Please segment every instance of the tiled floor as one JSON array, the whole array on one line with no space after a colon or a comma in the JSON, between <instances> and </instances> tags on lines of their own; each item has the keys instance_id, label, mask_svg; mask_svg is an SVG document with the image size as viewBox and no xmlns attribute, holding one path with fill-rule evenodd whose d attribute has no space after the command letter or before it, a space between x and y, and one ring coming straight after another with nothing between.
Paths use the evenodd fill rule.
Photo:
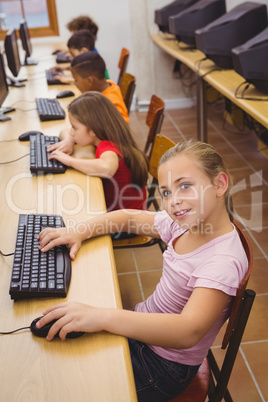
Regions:
<instances>
[{"instance_id":1,"label":"tiled floor","mask_svg":"<svg viewBox=\"0 0 268 402\"><path fill-rule=\"evenodd\" d=\"M229 124L223 124L223 101L217 104L210 105L208 112L208 141L220 151L233 175L236 186L236 192L234 196L234 206L237 217L245 227L254 252L254 262L252 275L248 287L253 289L257 293L241 346L229 384L229 389L235 402L251 402L268 401L268 254L268 159L257 150L257 136L246 128L241 131ZM148 248L121 250L115 250L115 255L122 298L124 308L131 309L138 302L149 296L154 290L161 276L162 256L159 247L156 245ZM193 108L166 111L161 133L167 136L176 142L190 137L196 137L196 112ZM136 140L143 149L148 131L145 121L146 112L131 112L130 119L131 128ZM214 344L215 352L220 360L223 353L219 347L221 339L219 335Z\"/></svg>"}]
</instances>

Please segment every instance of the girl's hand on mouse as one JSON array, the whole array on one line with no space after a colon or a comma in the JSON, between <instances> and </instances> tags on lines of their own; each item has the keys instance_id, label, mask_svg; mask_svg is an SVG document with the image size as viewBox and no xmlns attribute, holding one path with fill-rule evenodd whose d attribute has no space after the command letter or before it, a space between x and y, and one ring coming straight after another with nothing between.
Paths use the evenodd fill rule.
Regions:
<instances>
[{"instance_id":1,"label":"girl's hand on mouse","mask_svg":"<svg viewBox=\"0 0 268 402\"><path fill-rule=\"evenodd\" d=\"M47 152L51 152L57 149L67 154L67 155L71 155L72 154L74 149L75 141L72 137L67 137L69 138L64 139L61 141L47 147Z\"/></svg>"},{"instance_id":2,"label":"girl's hand on mouse","mask_svg":"<svg viewBox=\"0 0 268 402\"><path fill-rule=\"evenodd\" d=\"M56 228L58 229L48 227L43 230L38 234L37 238L40 242L39 249L43 252L45 252L56 246L63 245L67 245L70 251L69 254L71 259L74 260L77 253L81 246L83 239L82 235L77 229L65 228Z\"/></svg>"},{"instance_id":3,"label":"girl's hand on mouse","mask_svg":"<svg viewBox=\"0 0 268 402\"><path fill-rule=\"evenodd\" d=\"M59 336L61 340L65 340L67 334L74 331L76 332L80 331L85 332L98 332L104 330L104 310L106 310L80 303L74 302L67 303L63 303L50 307L43 313L44 317L40 319L36 325L39 328L55 319L57 320L54 325L50 329L46 339L50 342L59 331Z\"/></svg>"}]
</instances>

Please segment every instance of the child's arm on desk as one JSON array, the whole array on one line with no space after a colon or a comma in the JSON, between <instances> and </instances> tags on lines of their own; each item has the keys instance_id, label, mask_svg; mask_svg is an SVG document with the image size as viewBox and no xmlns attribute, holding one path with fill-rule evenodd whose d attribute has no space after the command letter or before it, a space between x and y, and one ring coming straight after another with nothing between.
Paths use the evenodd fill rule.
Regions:
<instances>
[{"instance_id":1,"label":"child's arm on desk","mask_svg":"<svg viewBox=\"0 0 268 402\"><path fill-rule=\"evenodd\" d=\"M58 149L57 149L51 153L48 160L56 159L67 166L71 167L83 173L93 176L104 178L109 178L113 177L118 169L119 163L118 157L116 153L112 151L107 151L102 154L99 159L82 159L74 158Z\"/></svg>"},{"instance_id":2,"label":"child's arm on desk","mask_svg":"<svg viewBox=\"0 0 268 402\"><path fill-rule=\"evenodd\" d=\"M201 340L217 321L223 310L228 300L229 296L220 290L205 288L195 288L184 308L180 314L144 313L112 308L99 308L79 303L65 303L59 304L48 309L44 313L44 317L39 322L40 327L51 321L57 319L56 323L52 326L46 339L51 341L58 331L60 331L60 339L65 340L67 333L74 331L94 332L105 331L137 340L149 344L160 346L166 348L188 349L194 346Z\"/></svg>"},{"instance_id":3,"label":"child's arm on desk","mask_svg":"<svg viewBox=\"0 0 268 402\"><path fill-rule=\"evenodd\" d=\"M61 228L57 229L51 228L47 228L40 232L38 236L41 251L45 252L56 246L63 245L67 245L70 250L70 256L73 260L81 246L82 242L90 238L115 232L128 232L159 238L159 235L154 225L155 212L138 210L132 210L120 209L122 210L113 211L90 219L84 222L79 223L72 228Z\"/></svg>"}]
</instances>

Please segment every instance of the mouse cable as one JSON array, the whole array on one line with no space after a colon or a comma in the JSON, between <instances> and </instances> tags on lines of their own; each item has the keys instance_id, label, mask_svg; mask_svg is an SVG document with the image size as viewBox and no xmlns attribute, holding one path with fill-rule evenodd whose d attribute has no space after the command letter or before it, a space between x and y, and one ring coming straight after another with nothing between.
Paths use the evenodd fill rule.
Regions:
<instances>
[{"instance_id":1,"label":"mouse cable","mask_svg":"<svg viewBox=\"0 0 268 402\"><path fill-rule=\"evenodd\" d=\"M16 108L16 110L23 112L27 112L35 110L37 110L36 106L35 108L27 109Z\"/></svg>"},{"instance_id":2,"label":"mouse cable","mask_svg":"<svg viewBox=\"0 0 268 402\"><path fill-rule=\"evenodd\" d=\"M30 153L27 153L27 154L20 157L14 160L6 162L1 162L0 165L3 165L12 163L17 161L23 158L25 158L25 157L30 155Z\"/></svg>"},{"instance_id":3,"label":"mouse cable","mask_svg":"<svg viewBox=\"0 0 268 402\"><path fill-rule=\"evenodd\" d=\"M4 253L0 250L0 253L1 255L7 257L5 256L10 256L15 254L15 252L6 254Z\"/></svg>"},{"instance_id":4,"label":"mouse cable","mask_svg":"<svg viewBox=\"0 0 268 402\"><path fill-rule=\"evenodd\" d=\"M4 332L0 332L0 335L4 335L13 334L13 333L27 329L30 329L30 326L26 327L23 327L12 331Z\"/></svg>"},{"instance_id":5,"label":"mouse cable","mask_svg":"<svg viewBox=\"0 0 268 402\"><path fill-rule=\"evenodd\" d=\"M6 140L4 140L0 141L0 143L8 142L19 141L17 137L16 139Z\"/></svg>"}]
</instances>

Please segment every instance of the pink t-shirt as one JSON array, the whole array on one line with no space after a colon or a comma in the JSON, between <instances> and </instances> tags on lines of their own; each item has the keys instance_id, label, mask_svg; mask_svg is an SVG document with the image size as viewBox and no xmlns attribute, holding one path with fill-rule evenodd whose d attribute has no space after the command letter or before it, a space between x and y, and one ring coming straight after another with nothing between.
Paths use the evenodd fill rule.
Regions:
<instances>
[{"instance_id":1,"label":"pink t-shirt","mask_svg":"<svg viewBox=\"0 0 268 402\"><path fill-rule=\"evenodd\" d=\"M231 296L235 296L240 282L244 277L248 268L248 261L242 244L235 228L232 232L220 236L190 253L181 255L177 254L173 247L174 240L185 231L169 217L165 210L156 215L154 223L163 241L169 244L163 255L163 271L162 276L153 294L145 301L136 305L135 310L140 312L151 313L167 313L180 314L191 295L195 287L201 287L217 289L222 291ZM216 323L200 342L190 349L177 349L165 348L149 345L152 350L159 355L169 360L190 365L197 365L202 363L218 332L222 325L229 316L229 312L233 298L230 297L226 307Z\"/></svg>"}]
</instances>

